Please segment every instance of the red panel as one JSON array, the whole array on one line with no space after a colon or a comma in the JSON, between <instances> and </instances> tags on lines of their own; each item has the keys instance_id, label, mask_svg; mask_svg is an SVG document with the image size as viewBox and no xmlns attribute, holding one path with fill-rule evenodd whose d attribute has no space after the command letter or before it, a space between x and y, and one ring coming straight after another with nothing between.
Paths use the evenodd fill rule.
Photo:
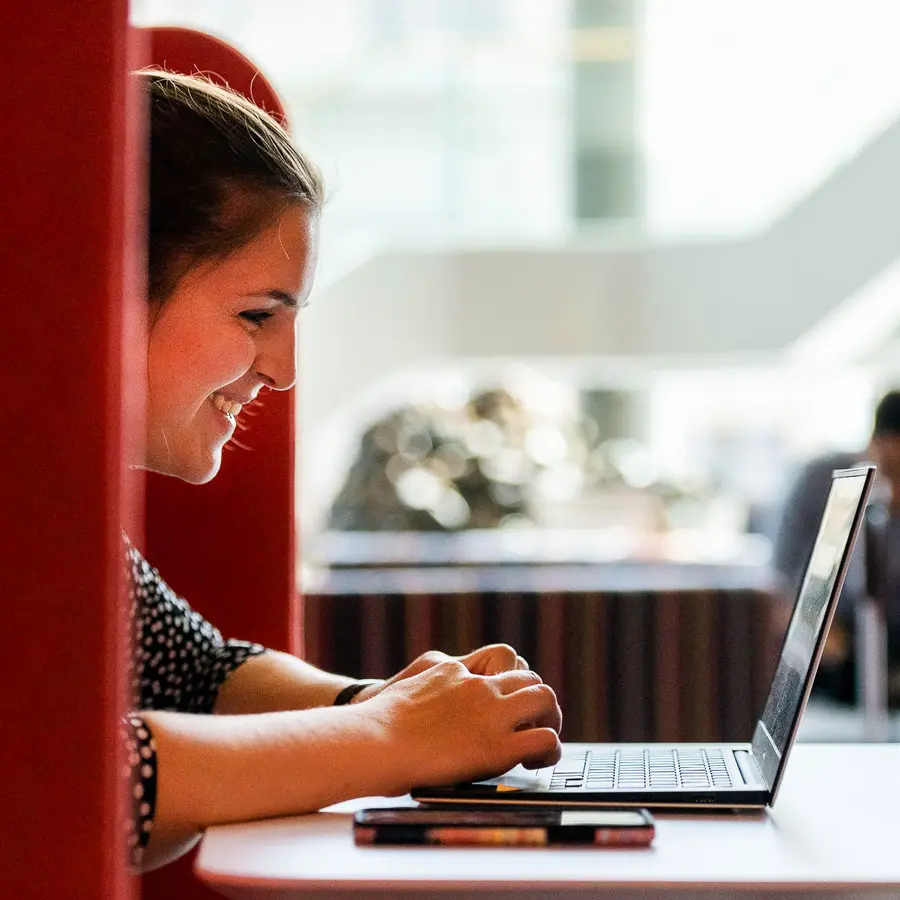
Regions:
<instances>
[{"instance_id":1,"label":"red panel","mask_svg":"<svg viewBox=\"0 0 900 900\"><path fill-rule=\"evenodd\" d=\"M294 392L265 392L254 406L250 429L238 433L238 440L249 448L226 447L220 474L207 485L195 486L157 475L147 477L147 556L171 585L227 635L286 650L292 647L295 583L294 470ZM183 28L151 29L153 63L174 71L215 75L283 120L283 110L273 89L250 62L230 46L209 36ZM216 896L191 877L192 855L143 878L143 894L149 900L197 900Z\"/></svg>"},{"instance_id":2,"label":"red panel","mask_svg":"<svg viewBox=\"0 0 900 900\"><path fill-rule=\"evenodd\" d=\"M0 870L8 897L127 898L133 894L122 863L117 725L121 704L121 664L123 660L121 515L135 506L126 495L122 458L122 336L135 286L128 283L126 222L136 232L126 164L136 116L128 96L127 0L94 0L89 4L47 0L38 13L31 3L6 3L0 33L0 111L4 164L0 188L3 326L0 332L4 365L3 439L0 443L0 599L3 605L3 690L0 694Z\"/></svg>"},{"instance_id":3,"label":"red panel","mask_svg":"<svg viewBox=\"0 0 900 900\"><path fill-rule=\"evenodd\" d=\"M152 48L151 52L152 64L176 72L188 74L200 73L228 85L252 100L284 124L286 120L284 108L273 87L254 63L230 45L210 35L182 27L155 27L147 30L151 37Z\"/></svg>"}]
</instances>

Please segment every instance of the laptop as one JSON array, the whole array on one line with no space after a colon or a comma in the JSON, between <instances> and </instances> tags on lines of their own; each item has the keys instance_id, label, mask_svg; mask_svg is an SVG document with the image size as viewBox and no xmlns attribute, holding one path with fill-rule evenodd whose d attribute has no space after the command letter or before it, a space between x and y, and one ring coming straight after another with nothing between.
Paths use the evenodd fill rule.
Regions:
<instances>
[{"instance_id":1,"label":"laptop","mask_svg":"<svg viewBox=\"0 0 900 900\"><path fill-rule=\"evenodd\" d=\"M557 765L529 771L520 766L495 779L440 788L415 788L411 797L427 804L494 804L567 808L615 806L619 807L760 809L774 803L807 701L863 518L875 471L873 466L833 471L832 483L815 542L795 603L766 703L750 743L670 744L563 744L563 756Z\"/></svg>"}]
</instances>

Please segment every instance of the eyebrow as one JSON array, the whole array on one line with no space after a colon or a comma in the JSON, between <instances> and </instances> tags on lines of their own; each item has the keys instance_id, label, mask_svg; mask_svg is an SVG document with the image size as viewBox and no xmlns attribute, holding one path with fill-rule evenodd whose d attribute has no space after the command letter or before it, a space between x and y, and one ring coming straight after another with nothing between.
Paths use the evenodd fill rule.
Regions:
<instances>
[{"instance_id":1,"label":"eyebrow","mask_svg":"<svg viewBox=\"0 0 900 900\"><path fill-rule=\"evenodd\" d=\"M265 296L280 302L289 309L294 309L303 308L308 305L306 301L300 303L291 293L273 288L257 292L252 293L257 296Z\"/></svg>"}]
</instances>

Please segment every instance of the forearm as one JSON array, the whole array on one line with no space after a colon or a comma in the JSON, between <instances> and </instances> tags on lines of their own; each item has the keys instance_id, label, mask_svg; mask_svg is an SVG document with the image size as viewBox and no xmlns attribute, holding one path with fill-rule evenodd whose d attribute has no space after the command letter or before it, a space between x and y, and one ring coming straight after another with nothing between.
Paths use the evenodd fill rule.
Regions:
<instances>
[{"instance_id":1,"label":"forearm","mask_svg":"<svg viewBox=\"0 0 900 900\"><path fill-rule=\"evenodd\" d=\"M403 794L416 784L448 784L496 775L519 763L534 768L556 763L560 756L559 731L562 717L553 691L533 672L518 669L487 676L473 674L461 660L448 659L385 685L364 702L346 706L242 715L202 715L162 711L140 713L152 736L156 751L156 787L154 823L143 859L151 868L184 851L208 825L309 812L352 797Z\"/></svg>"},{"instance_id":2,"label":"forearm","mask_svg":"<svg viewBox=\"0 0 900 900\"><path fill-rule=\"evenodd\" d=\"M397 756L389 751L387 735L378 718L365 714L360 706L254 715L207 716L170 712L149 712L141 714L152 730L157 753L157 785L156 812L150 839L143 858L146 869L160 865L188 850L207 826L231 822L314 811L335 802L357 796L397 793L401 786L396 774Z\"/></svg>"},{"instance_id":3,"label":"forearm","mask_svg":"<svg viewBox=\"0 0 900 900\"><path fill-rule=\"evenodd\" d=\"M354 680L348 677L325 672L292 655L275 651L269 651L263 655L247 660L230 675L219 690L214 709L217 714L244 714L306 709L331 705L338 692Z\"/></svg>"}]
</instances>

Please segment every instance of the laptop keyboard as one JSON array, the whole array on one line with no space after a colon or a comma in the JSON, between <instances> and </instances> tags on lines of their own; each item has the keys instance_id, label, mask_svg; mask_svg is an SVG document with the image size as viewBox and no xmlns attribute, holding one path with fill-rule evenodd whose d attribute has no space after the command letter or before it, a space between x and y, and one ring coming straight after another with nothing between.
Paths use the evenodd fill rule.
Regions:
<instances>
[{"instance_id":1,"label":"laptop keyboard","mask_svg":"<svg viewBox=\"0 0 900 900\"><path fill-rule=\"evenodd\" d=\"M668 750L637 749L633 750L587 751L565 755L555 767L550 779L550 790L624 790L731 787L732 783L721 749L695 749L677 748Z\"/></svg>"}]
</instances>

